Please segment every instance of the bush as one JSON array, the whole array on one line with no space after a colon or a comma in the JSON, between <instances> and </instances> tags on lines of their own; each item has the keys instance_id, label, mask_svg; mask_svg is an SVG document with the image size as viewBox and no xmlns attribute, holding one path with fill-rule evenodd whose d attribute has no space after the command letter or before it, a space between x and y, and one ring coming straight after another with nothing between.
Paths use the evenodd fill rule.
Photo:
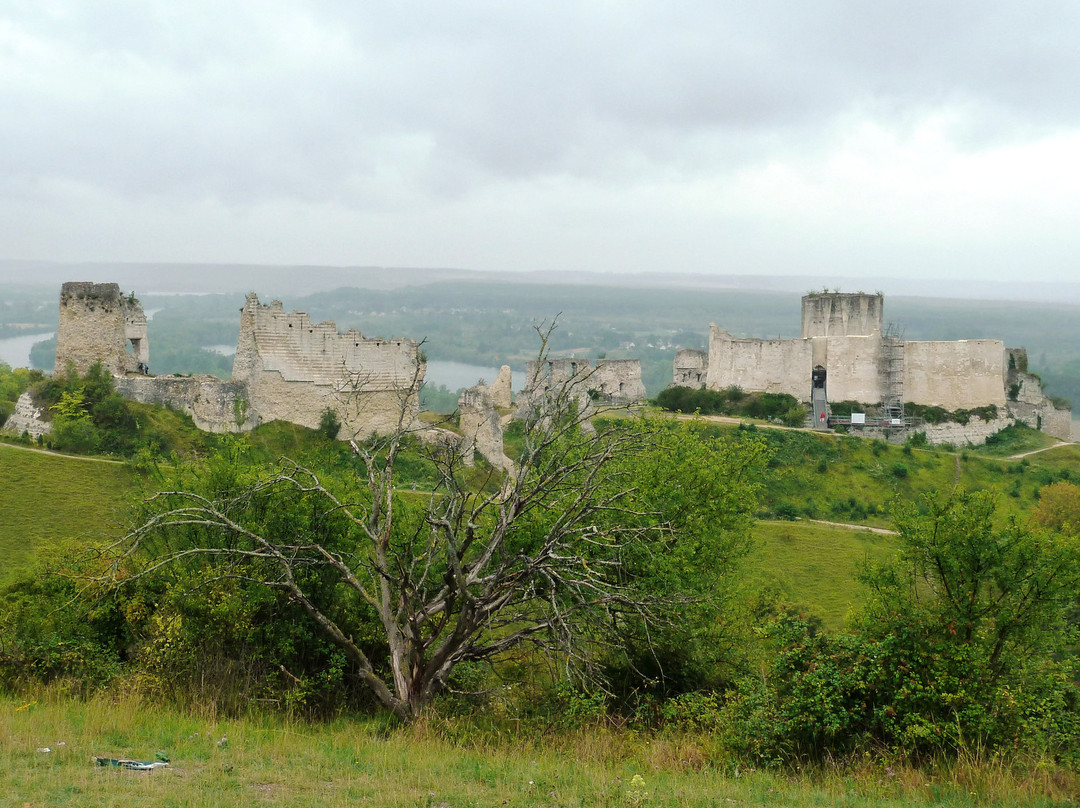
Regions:
<instances>
[{"instance_id":1,"label":"bush","mask_svg":"<svg viewBox=\"0 0 1080 808\"><path fill-rule=\"evenodd\" d=\"M776 504L773 510L774 517L781 520L794 521L798 519L800 511L798 507L792 503L787 501L783 501Z\"/></svg>"},{"instance_id":2,"label":"bush","mask_svg":"<svg viewBox=\"0 0 1080 808\"><path fill-rule=\"evenodd\" d=\"M326 438L330 440L336 440L340 431L342 425L337 412L328 406L323 411L320 418L320 423L317 431Z\"/></svg>"}]
</instances>

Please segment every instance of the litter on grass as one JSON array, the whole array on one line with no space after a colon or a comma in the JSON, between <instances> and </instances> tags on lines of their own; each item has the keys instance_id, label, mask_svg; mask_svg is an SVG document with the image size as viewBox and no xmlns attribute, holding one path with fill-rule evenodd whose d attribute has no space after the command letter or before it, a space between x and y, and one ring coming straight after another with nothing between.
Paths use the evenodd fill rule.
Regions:
<instances>
[{"instance_id":1,"label":"litter on grass","mask_svg":"<svg viewBox=\"0 0 1080 808\"><path fill-rule=\"evenodd\" d=\"M98 766L123 769L137 771L145 771L152 772L155 768L166 767L170 764L166 761L159 760L149 761L143 761L131 759L116 759L100 757L94 757L93 759Z\"/></svg>"}]
</instances>

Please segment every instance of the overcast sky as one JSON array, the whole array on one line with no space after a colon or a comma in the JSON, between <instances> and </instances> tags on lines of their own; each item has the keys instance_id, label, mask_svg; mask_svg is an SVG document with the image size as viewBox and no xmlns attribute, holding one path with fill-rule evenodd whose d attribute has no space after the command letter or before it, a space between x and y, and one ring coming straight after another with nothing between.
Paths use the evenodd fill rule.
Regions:
<instances>
[{"instance_id":1,"label":"overcast sky","mask_svg":"<svg viewBox=\"0 0 1080 808\"><path fill-rule=\"evenodd\" d=\"M1080 2L838 2L602 1L372 2L0 0L0 258L457 267L482 270L566 270L748 274L950 277L1076 281L1080 212Z\"/></svg>"}]
</instances>

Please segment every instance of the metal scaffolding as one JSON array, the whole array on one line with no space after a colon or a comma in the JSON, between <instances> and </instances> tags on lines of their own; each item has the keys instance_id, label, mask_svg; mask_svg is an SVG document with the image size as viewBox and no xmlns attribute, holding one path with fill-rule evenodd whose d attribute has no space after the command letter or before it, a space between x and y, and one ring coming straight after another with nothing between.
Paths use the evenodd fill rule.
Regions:
<instances>
[{"instance_id":1,"label":"metal scaffolding","mask_svg":"<svg viewBox=\"0 0 1080 808\"><path fill-rule=\"evenodd\" d=\"M882 364L883 384L883 396L882 407L884 419L895 425L905 424L904 415L904 348L905 344L902 331L894 324L889 324L884 334L882 342L883 360Z\"/></svg>"}]
</instances>

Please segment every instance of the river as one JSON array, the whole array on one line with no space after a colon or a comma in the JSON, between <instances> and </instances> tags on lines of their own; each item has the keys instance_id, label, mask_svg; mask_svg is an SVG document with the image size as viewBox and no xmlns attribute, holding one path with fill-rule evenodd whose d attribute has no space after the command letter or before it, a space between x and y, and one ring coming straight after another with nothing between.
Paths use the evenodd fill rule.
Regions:
<instances>
[{"instance_id":1,"label":"river","mask_svg":"<svg viewBox=\"0 0 1080 808\"><path fill-rule=\"evenodd\" d=\"M13 368L24 367L30 367L30 350L35 343L47 340L54 336L55 332L43 332L45 333L28 334L15 337L0 338L0 362L4 362Z\"/></svg>"},{"instance_id":2,"label":"river","mask_svg":"<svg viewBox=\"0 0 1080 808\"><path fill-rule=\"evenodd\" d=\"M491 384L498 375L498 368L482 366L452 361L440 360L428 360L425 376L425 384L434 388L444 385L452 392L475 385L482 378L487 384ZM519 391L524 385L524 373L518 372L513 374L512 388Z\"/></svg>"}]
</instances>

